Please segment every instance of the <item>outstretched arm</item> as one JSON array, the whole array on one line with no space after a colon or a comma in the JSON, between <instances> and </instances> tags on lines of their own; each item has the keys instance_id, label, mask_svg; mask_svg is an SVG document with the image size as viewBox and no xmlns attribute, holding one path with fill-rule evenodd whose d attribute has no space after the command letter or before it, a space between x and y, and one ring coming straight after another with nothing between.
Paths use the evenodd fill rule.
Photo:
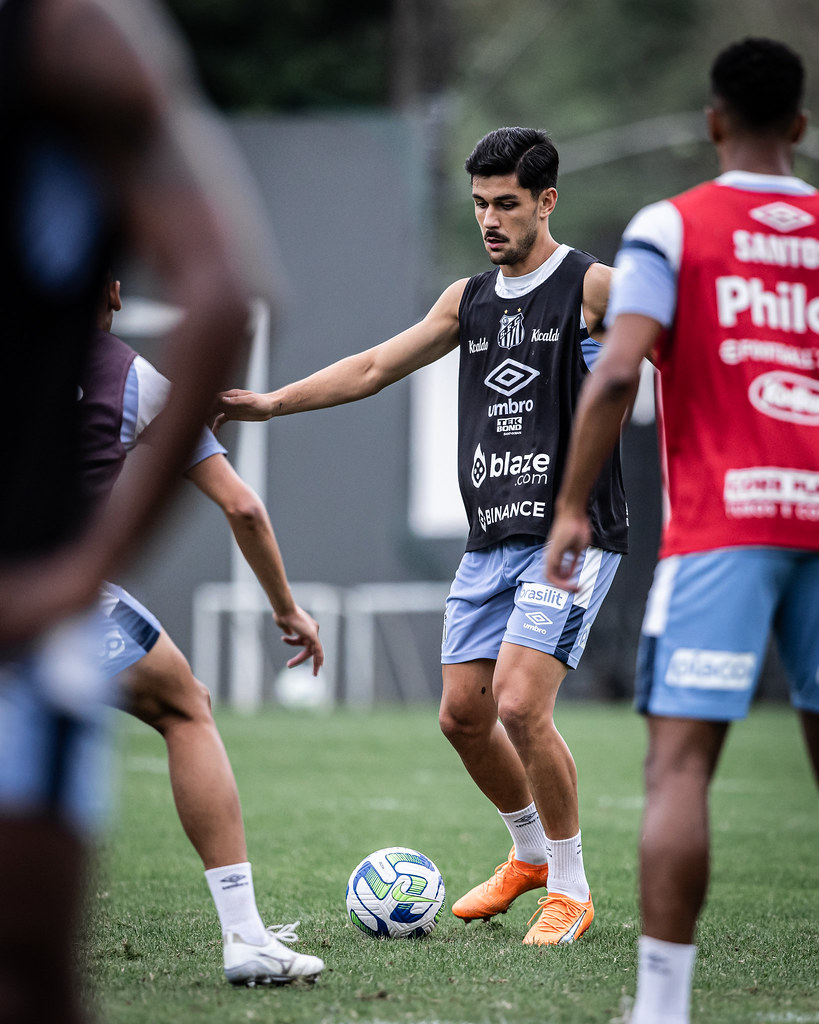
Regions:
<instances>
[{"instance_id":1,"label":"outstretched arm","mask_svg":"<svg viewBox=\"0 0 819 1024\"><path fill-rule=\"evenodd\" d=\"M275 623L284 631L283 641L292 646L299 646L304 649L287 662L288 667L294 667L312 658L313 676L317 675L324 660L324 652L318 635L319 627L315 620L295 603L288 583L282 558L266 508L254 491L242 479L223 455L215 453L187 471L186 475L205 494L221 507L227 518L234 536L243 554L269 599Z\"/></svg>"},{"instance_id":2,"label":"outstretched arm","mask_svg":"<svg viewBox=\"0 0 819 1024\"><path fill-rule=\"evenodd\" d=\"M546 552L546 575L555 585L567 590L577 589L571 582L580 555L590 542L591 536L588 513L589 495L605 461L618 440L624 415L635 397L639 383L641 360L652 350L662 329L658 322L648 317L635 314L623 314L617 317L593 371L585 380L576 412L562 485L555 503L555 513Z\"/></svg>"},{"instance_id":3,"label":"outstretched arm","mask_svg":"<svg viewBox=\"0 0 819 1024\"><path fill-rule=\"evenodd\" d=\"M234 389L219 396L215 430L227 420L243 420L262 421L277 416L331 407L356 401L375 394L418 369L440 358L456 347L459 341L458 311L466 280L461 280L449 286L422 320L403 332L374 347L338 361L301 380L266 394Z\"/></svg>"}]
</instances>

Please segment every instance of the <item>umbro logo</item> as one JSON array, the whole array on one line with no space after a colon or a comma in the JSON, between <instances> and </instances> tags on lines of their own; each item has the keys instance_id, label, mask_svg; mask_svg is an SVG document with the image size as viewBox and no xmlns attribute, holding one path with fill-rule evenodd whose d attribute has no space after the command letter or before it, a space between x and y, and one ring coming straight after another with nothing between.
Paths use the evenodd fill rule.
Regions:
<instances>
[{"instance_id":1,"label":"umbro logo","mask_svg":"<svg viewBox=\"0 0 819 1024\"><path fill-rule=\"evenodd\" d=\"M497 392L507 397L511 396L525 387L541 373L537 370L508 357L501 364L494 368L485 379L484 383Z\"/></svg>"},{"instance_id":2,"label":"umbro logo","mask_svg":"<svg viewBox=\"0 0 819 1024\"><path fill-rule=\"evenodd\" d=\"M754 219L768 227L783 233L790 232L805 227L814 223L815 219L812 215L803 210L782 201L778 201L750 210L750 216Z\"/></svg>"},{"instance_id":3,"label":"umbro logo","mask_svg":"<svg viewBox=\"0 0 819 1024\"><path fill-rule=\"evenodd\" d=\"M647 967L652 972L664 976L669 976L671 972L667 958L661 955L654 953L647 954Z\"/></svg>"},{"instance_id":4,"label":"umbro logo","mask_svg":"<svg viewBox=\"0 0 819 1024\"><path fill-rule=\"evenodd\" d=\"M537 611L538 612L526 613L525 617L530 621L540 626L550 625L554 622L547 616L543 612Z\"/></svg>"},{"instance_id":5,"label":"umbro logo","mask_svg":"<svg viewBox=\"0 0 819 1024\"><path fill-rule=\"evenodd\" d=\"M220 879L220 881L223 891L229 889L240 887L248 885L247 876L243 874L238 874L234 873Z\"/></svg>"}]
</instances>

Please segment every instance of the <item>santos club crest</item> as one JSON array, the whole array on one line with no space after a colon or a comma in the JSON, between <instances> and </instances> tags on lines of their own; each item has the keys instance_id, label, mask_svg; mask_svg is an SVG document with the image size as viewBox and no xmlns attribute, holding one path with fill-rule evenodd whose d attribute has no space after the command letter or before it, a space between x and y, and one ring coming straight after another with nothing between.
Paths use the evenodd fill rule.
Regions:
<instances>
[{"instance_id":1,"label":"santos club crest","mask_svg":"<svg viewBox=\"0 0 819 1024\"><path fill-rule=\"evenodd\" d=\"M500 347L508 349L521 344L524 339L523 315L519 308L516 313L510 313L506 310L500 321L500 329L498 335L498 343Z\"/></svg>"}]
</instances>

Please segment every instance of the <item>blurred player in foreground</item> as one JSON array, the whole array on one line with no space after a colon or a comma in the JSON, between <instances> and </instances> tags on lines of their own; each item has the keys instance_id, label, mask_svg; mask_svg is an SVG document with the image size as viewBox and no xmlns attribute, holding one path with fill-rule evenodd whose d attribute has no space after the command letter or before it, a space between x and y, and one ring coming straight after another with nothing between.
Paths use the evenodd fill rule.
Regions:
<instances>
[{"instance_id":1,"label":"blurred player in foreground","mask_svg":"<svg viewBox=\"0 0 819 1024\"><path fill-rule=\"evenodd\" d=\"M443 684L439 724L475 782L500 813L514 842L509 857L490 878L454 903L453 912L463 920L486 919L505 911L522 892L543 890L524 944L570 944L590 927L594 912L582 856L575 762L553 719L554 702L569 667L576 667L626 544L626 511L617 453L599 475L593 500L596 527L577 569L578 594L544 586L542 548L551 520L553 489L560 478L576 397L597 353L612 271L591 256L552 239L548 222L557 200L558 154L545 132L522 128L502 128L481 139L466 162L476 217L493 269L448 287L423 320L391 339L267 395L231 390L221 400L222 418L258 420L341 404L367 397L459 347L459 479L470 527L466 550L447 601L442 652Z\"/></svg>"},{"instance_id":2,"label":"blurred player in foreground","mask_svg":"<svg viewBox=\"0 0 819 1024\"><path fill-rule=\"evenodd\" d=\"M102 596L103 627L102 672L107 679L124 672L125 709L159 731L166 743L173 794L182 826L201 858L221 924L226 978L236 984L288 982L298 977L314 977L324 968L320 958L295 953L278 940L295 941L294 925L266 929L257 909L236 780L213 717L208 689L194 677L187 660L151 612L120 587L106 583ZM121 308L119 281L109 278L104 290L97 331L82 384L81 412L84 418L83 470L93 487L107 493L131 450L144 438L150 445L151 425L167 401L169 382L147 361L110 332L114 313ZM227 461L225 450L205 428L189 461L185 475L223 510L238 544L269 599L276 624L285 631L284 642L304 648L287 663L291 668L311 658L315 676L324 660L316 622L294 602L276 539L264 504Z\"/></svg>"},{"instance_id":3,"label":"blurred player in foreground","mask_svg":"<svg viewBox=\"0 0 819 1024\"><path fill-rule=\"evenodd\" d=\"M708 789L731 721L747 716L771 628L776 637L815 772L819 780L819 209L818 191L792 175L794 148L804 133L802 62L789 48L770 40L749 39L723 50L712 67L708 128L723 172L716 180L640 211L627 227L618 259L605 351L581 395L567 468L546 553L548 577L559 587L572 587L572 565L589 540L588 495L599 467L617 440L617 425L637 387L641 360L652 355L659 370L659 419L667 510L660 556L643 623L636 684L638 709L648 716L647 801L640 846L643 931L633 1024L688 1024L696 922L706 897L709 864Z\"/></svg>"},{"instance_id":4,"label":"blurred player in foreground","mask_svg":"<svg viewBox=\"0 0 819 1024\"><path fill-rule=\"evenodd\" d=\"M75 940L88 852L104 801L106 735L102 706L107 690L95 666L99 637L89 613L103 578L118 572L177 481L215 393L244 355L248 292L223 211L217 212L198 180L201 167L221 152L210 135L204 147L194 96L186 91L185 55L139 0L5 0L0 6L0 279L5 428L0 434L4 486L0 515L0 1022L77 1024L86 1018L77 993ZM164 368L175 384L151 444L127 467L105 510L95 508L81 477L79 393L106 269L122 251L137 255L152 268L169 299L189 312L167 341ZM166 57L173 77L162 74L159 57Z\"/></svg>"}]
</instances>

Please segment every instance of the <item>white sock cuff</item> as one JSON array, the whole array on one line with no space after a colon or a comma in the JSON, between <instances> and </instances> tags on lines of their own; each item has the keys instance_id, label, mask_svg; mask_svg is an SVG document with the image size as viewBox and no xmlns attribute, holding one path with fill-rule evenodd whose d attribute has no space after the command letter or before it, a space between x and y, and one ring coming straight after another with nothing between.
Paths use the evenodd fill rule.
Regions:
<instances>
[{"instance_id":1,"label":"white sock cuff","mask_svg":"<svg viewBox=\"0 0 819 1024\"><path fill-rule=\"evenodd\" d=\"M220 892L247 886L253 887L251 862L244 862L235 864L222 866L205 870L205 876L212 893Z\"/></svg>"},{"instance_id":2,"label":"white sock cuff","mask_svg":"<svg viewBox=\"0 0 819 1024\"><path fill-rule=\"evenodd\" d=\"M642 934L638 940L638 944L640 957L660 957L672 963L676 966L691 973L693 969L697 947L692 944L676 943L658 939Z\"/></svg>"},{"instance_id":3,"label":"white sock cuff","mask_svg":"<svg viewBox=\"0 0 819 1024\"><path fill-rule=\"evenodd\" d=\"M547 840L550 848L549 865L549 878L548 887L550 892L562 893L580 902L585 902L589 897L589 888L585 873L582 854L581 831L576 836L563 840Z\"/></svg>"},{"instance_id":4,"label":"white sock cuff","mask_svg":"<svg viewBox=\"0 0 819 1024\"><path fill-rule=\"evenodd\" d=\"M246 942L260 944L264 942L266 937L265 928L256 905L251 866L250 862L244 862L205 870L205 874L219 919L223 935L232 932L239 934Z\"/></svg>"},{"instance_id":5,"label":"white sock cuff","mask_svg":"<svg viewBox=\"0 0 819 1024\"><path fill-rule=\"evenodd\" d=\"M515 847L515 859L532 864L545 864L547 860L547 840L534 801L526 807L520 810L512 812L498 812L506 825Z\"/></svg>"}]
</instances>

